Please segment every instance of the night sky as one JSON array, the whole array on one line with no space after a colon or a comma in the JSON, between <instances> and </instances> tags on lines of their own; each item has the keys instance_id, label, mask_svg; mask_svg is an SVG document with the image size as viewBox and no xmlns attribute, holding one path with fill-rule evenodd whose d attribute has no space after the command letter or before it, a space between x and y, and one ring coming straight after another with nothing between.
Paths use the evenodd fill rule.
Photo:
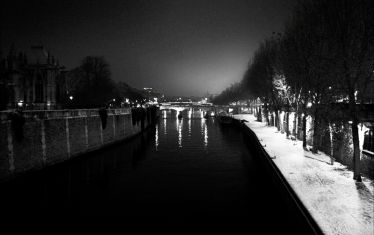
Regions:
<instances>
[{"instance_id":1,"label":"night sky","mask_svg":"<svg viewBox=\"0 0 374 235\"><path fill-rule=\"evenodd\" d=\"M56 1L52 0L40 1L22 1L12 0L1 4L1 44L3 53L7 53L13 41L17 49L24 49L36 44L42 44L69 69L79 65L83 57L90 55L104 56L111 66L112 78L116 81L124 81L137 88L151 87L167 95L200 96L208 93L218 93L231 84L240 80L253 53L260 41L269 36L275 31L281 31L297 0L233 0L223 1L215 0L205 1L201 0L133 1L120 0L116 1Z\"/></svg>"}]
</instances>

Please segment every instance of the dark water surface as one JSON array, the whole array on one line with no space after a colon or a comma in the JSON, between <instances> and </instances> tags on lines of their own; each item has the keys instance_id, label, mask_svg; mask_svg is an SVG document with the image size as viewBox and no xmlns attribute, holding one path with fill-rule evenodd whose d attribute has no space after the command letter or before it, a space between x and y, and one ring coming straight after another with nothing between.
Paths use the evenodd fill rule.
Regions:
<instances>
[{"instance_id":1,"label":"dark water surface","mask_svg":"<svg viewBox=\"0 0 374 235\"><path fill-rule=\"evenodd\" d=\"M241 132L235 128L220 126L215 119L179 119L170 117L166 119L161 118L156 126L128 142L119 144L68 162L54 166L42 171L24 176L2 185L1 195L3 204L3 212L23 215L39 213L46 215L57 214L86 215L121 215L132 216L136 215L155 216L161 215L174 217L189 216L248 216L271 225L278 223L288 227L287 219L284 215L285 210L277 198L277 194L263 175L261 168L244 143ZM261 226L254 222L252 226Z\"/></svg>"}]
</instances>

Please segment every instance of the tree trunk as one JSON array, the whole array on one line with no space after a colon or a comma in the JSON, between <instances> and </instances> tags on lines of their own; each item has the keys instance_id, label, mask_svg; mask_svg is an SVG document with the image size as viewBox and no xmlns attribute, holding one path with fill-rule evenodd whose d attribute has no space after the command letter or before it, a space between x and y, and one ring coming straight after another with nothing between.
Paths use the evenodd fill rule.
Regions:
<instances>
[{"instance_id":1,"label":"tree trunk","mask_svg":"<svg viewBox=\"0 0 374 235\"><path fill-rule=\"evenodd\" d=\"M264 113L266 122L268 126L270 126L269 115L268 110L268 106L265 102L265 106Z\"/></svg>"},{"instance_id":2,"label":"tree trunk","mask_svg":"<svg viewBox=\"0 0 374 235\"><path fill-rule=\"evenodd\" d=\"M257 120L260 122L262 122L262 116L261 107L259 107L257 116Z\"/></svg>"},{"instance_id":3,"label":"tree trunk","mask_svg":"<svg viewBox=\"0 0 374 235\"><path fill-rule=\"evenodd\" d=\"M277 109L275 112L275 120L276 126L278 131L280 131L280 127L279 122L280 122L279 117L279 112Z\"/></svg>"},{"instance_id":4,"label":"tree trunk","mask_svg":"<svg viewBox=\"0 0 374 235\"><path fill-rule=\"evenodd\" d=\"M315 153L317 153L319 148L319 142L318 144L319 136L319 114L317 108L314 115L313 130L313 146L312 151Z\"/></svg>"},{"instance_id":5,"label":"tree trunk","mask_svg":"<svg viewBox=\"0 0 374 235\"><path fill-rule=\"evenodd\" d=\"M286 114L286 138L289 138L290 131L289 130L289 111L287 111Z\"/></svg>"},{"instance_id":6,"label":"tree trunk","mask_svg":"<svg viewBox=\"0 0 374 235\"><path fill-rule=\"evenodd\" d=\"M303 123L302 130L303 134L302 138L303 142L303 148L306 149L306 124L307 118L306 120L307 115L305 113L303 116Z\"/></svg>"},{"instance_id":7,"label":"tree trunk","mask_svg":"<svg viewBox=\"0 0 374 235\"><path fill-rule=\"evenodd\" d=\"M334 163L334 150L333 135L333 125L330 121L329 123L329 127L330 143L330 160L332 166Z\"/></svg>"},{"instance_id":8,"label":"tree trunk","mask_svg":"<svg viewBox=\"0 0 374 235\"><path fill-rule=\"evenodd\" d=\"M296 139L297 132L296 127L297 129L297 117L298 115L297 110L294 114L293 125L292 134Z\"/></svg>"},{"instance_id":9,"label":"tree trunk","mask_svg":"<svg viewBox=\"0 0 374 235\"><path fill-rule=\"evenodd\" d=\"M359 182L361 182L360 165L360 151L359 142L358 127L358 123L357 118L353 118L355 119L352 122L352 129L353 143L354 151L353 162L354 174L353 179L354 179Z\"/></svg>"},{"instance_id":10,"label":"tree trunk","mask_svg":"<svg viewBox=\"0 0 374 235\"><path fill-rule=\"evenodd\" d=\"M351 126L352 130L353 144L354 151L353 158L353 168L354 172L353 179L359 182L361 182L360 165L360 151L359 140L358 125L358 121L356 107L356 102L354 93L353 89L349 94L349 104L352 124Z\"/></svg>"}]
</instances>

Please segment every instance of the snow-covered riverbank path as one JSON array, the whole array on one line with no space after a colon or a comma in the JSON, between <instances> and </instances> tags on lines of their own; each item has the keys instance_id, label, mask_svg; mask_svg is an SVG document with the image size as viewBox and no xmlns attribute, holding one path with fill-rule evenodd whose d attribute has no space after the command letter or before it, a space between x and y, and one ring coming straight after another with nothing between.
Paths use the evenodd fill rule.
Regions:
<instances>
[{"instance_id":1,"label":"snow-covered riverbank path","mask_svg":"<svg viewBox=\"0 0 374 235\"><path fill-rule=\"evenodd\" d=\"M254 116L250 114L243 114L239 115L234 115L234 118L247 120L246 125L255 133L267 152L297 195L307 209L325 234L341 235L342 234L352 235L363 234L374 234L374 181L367 178L363 177L363 182L358 183L353 180L353 172L343 165L337 162L331 165L330 161L330 157L322 153L314 154L303 149L301 141L296 141L286 138L286 134L283 134L277 131L276 127L269 127L264 123L256 121Z\"/></svg>"}]
</instances>

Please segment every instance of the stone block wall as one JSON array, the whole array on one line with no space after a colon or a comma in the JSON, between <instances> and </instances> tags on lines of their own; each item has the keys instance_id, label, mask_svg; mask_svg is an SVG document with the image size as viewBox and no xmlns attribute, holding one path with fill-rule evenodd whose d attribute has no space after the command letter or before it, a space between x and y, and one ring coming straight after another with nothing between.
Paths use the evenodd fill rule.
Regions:
<instances>
[{"instance_id":1,"label":"stone block wall","mask_svg":"<svg viewBox=\"0 0 374 235\"><path fill-rule=\"evenodd\" d=\"M102 144L102 137L101 133L102 133L101 121L99 116L92 116L85 119L87 120L88 138L88 148L93 148Z\"/></svg>"},{"instance_id":2,"label":"stone block wall","mask_svg":"<svg viewBox=\"0 0 374 235\"><path fill-rule=\"evenodd\" d=\"M2 174L6 174L6 172L9 172L10 166L8 149L8 129L9 127L8 122L0 122L0 147L1 145L0 152L0 172L2 172ZM1 174L0 176L1 178Z\"/></svg>"},{"instance_id":3,"label":"stone block wall","mask_svg":"<svg viewBox=\"0 0 374 235\"><path fill-rule=\"evenodd\" d=\"M64 159L68 159L67 145L66 128L66 119L47 119L42 123L44 123L45 137L45 144L46 148L45 153L46 163L47 165L56 163Z\"/></svg>"},{"instance_id":4,"label":"stone block wall","mask_svg":"<svg viewBox=\"0 0 374 235\"><path fill-rule=\"evenodd\" d=\"M0 113L0 180L5 179L14 175L31 170L38 169L55 164L102 147L133 136L141 132L141 125L133 125L131 113L127 110L108 110L107 123L106 127L102 129L102 123L97 111L89 111L79 111L67 112L55 111L59 114L54 114L49 111L48 115L41 113L32 114L24 112L25 122L22 126L22 137L21 138L15 134L14 127L8 113ZM145 120L144 128L148 126L147 120Z\"/></svg>"},{"instance_id":5,"label":"stone block wall","mask_svg":"<svg viewBox=\"0 0 374 235\"><path fill-rule=\"evenodd\" d=\"M12 151L12 156L14 164L10 166L14 172L21 172L33 168L41 168L43 165L43 158L41 122L38 121L34 122L25 122L23 129L23 140L17 140L16 138L12 138L12 149L9 150ZM12 134L11 132L7 134Z\"/></svg>"}]
</instances>

